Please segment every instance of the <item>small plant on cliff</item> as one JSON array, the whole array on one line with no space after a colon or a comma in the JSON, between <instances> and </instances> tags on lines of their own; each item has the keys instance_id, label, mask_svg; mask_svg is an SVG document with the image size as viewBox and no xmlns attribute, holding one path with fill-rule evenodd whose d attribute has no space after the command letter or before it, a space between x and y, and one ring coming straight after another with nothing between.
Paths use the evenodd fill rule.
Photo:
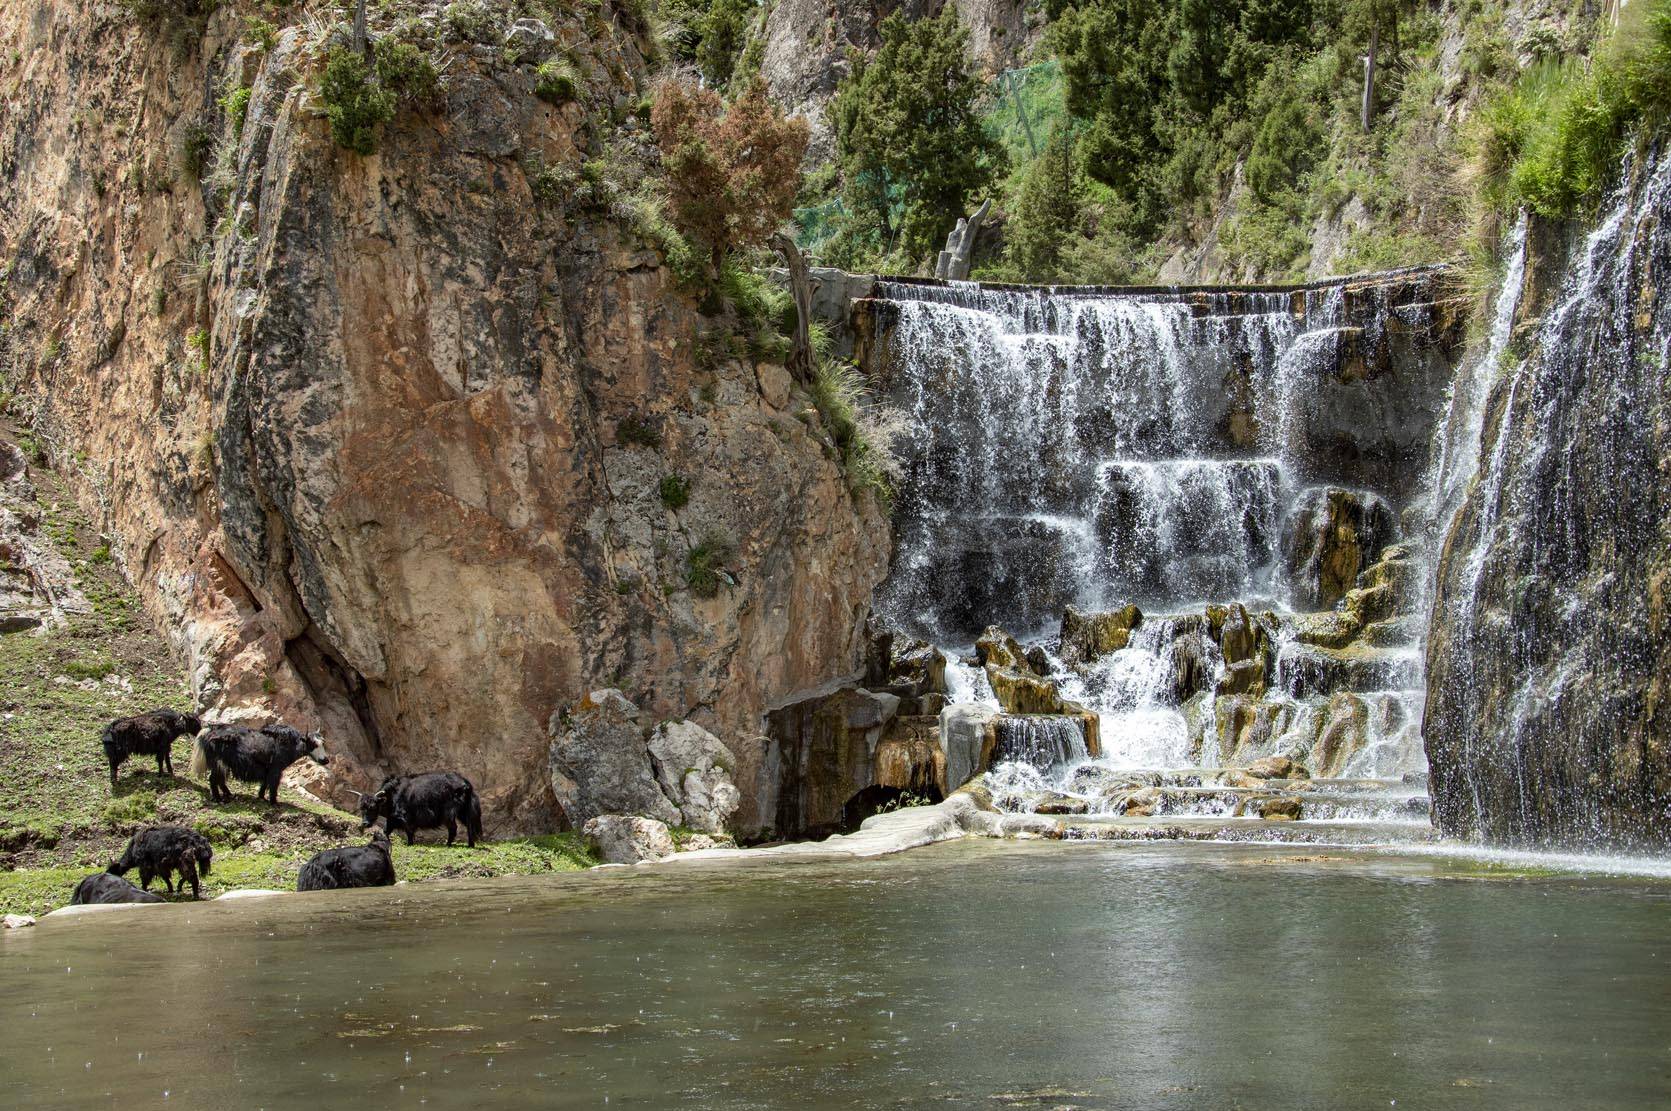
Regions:
<instances>
[{"instance_id":1,"label":"small plant on cliff","mask_svg":"<svg viewBox=\"0 0 1671 1111\"><path fill-rule=\"evenodd\" d=\"M761 246L789 218L799 186L801 164L809 137L806 121L787 118L768 98L764 82L756 80L728 108L716 93L677 81L662 82L652 113L652 125L663 156L674 222L687 234L709 248L712 270L717 273L727 253L736 247Z\"/></svg>"},{"instance_id":2,"label":"small plant on cliff","mask_svg":"<svg viewBox=\"0 0 1671 1111\"><path fill-rule=\"evenodd\" d=\"M230 89L218 102L232 126L234 139L241 139L243 132L253 88L246 85Z\"/></svg>"},{"instance_id":3,"label":"small plant on cliff","mask_svg":"<svg viewBox=\"0 0 1671 1111\"><path fill-rule=\"evenodd\" d=\"M908 430L910 424L903 413L872 398L860 372L849 364L825 358L816 366L811 390L814 403L840 454L852 488L856 491L868 489L887 501L904 473L894 446Z\"/></svg>"},{"instance_id":4,"label":"small plant on cliff","mask_svg":"<svg viewBox=\"0 0 1671 1111\"><path fill-rule=\"evenodd\" d=\"M661 434L652 421L646 418L630 416L618 423L616 434L617 441L623 444L653 448L660 448L662 441Z\"/></svg>"},{"instance_id":5,"label":"small plant on cliff","mask_svg":"<svg viewBox=\"0 0 1671 1111\"><path fill-rule=\"evenodd\" d=\"M419 103L434 99L440 85L436 70L425 54L414 44L386 38L375 45L375 65L368 64L364 57L344 47L333 48L328 55L320 91L336 143L365 156L375 152L378 128L392 120L402 102Z\"/></svg>"},{"instance_id":6,"label":"small plant on cliff","mask_svg":"<svg viewBox=\"0 0 1671 1111\"><path fill-rule=\"evenodd\" d=\"M686 581L690 590L699 597L710 598L717 595L721 585L735 585L731 576L723 568L736 557L735 546L729 539L718 533L709 533L702 542L691 549L687 556L687 570Z\"/></svg>"},{"instance_id":7,"label":"small plant on cliff","mask_svg":"<svg viewBox=\"0 0 1671 1111\"><path fill-rule=\"evenodd\" d=\"M690 489L688 481L678 474L671 474L662 478L659 485L659 495L663 505L672 510L683 508L690 501Z\"/></svg>"}]
</instances>

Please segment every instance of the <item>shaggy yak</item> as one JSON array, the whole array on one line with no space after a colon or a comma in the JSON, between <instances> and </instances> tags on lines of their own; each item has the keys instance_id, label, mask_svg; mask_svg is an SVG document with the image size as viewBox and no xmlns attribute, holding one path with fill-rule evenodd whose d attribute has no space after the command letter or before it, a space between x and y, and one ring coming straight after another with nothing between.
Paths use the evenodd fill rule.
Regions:
<instances>
[{"instance_id":1,"label":"shaggy yak","mask_svg":"<svg viewBox=\"0 0 1671 1111\"><path fill-rule=\"evenodd\" d=\"M299 759L307 757L322 765L329 763L319 733L305 734L286 725L275 723L257 729L236 725L215 726L199 736L193 754L192 771L194 775L208 774L212 801L230 801L233 797L227 785L227 774L243 782L258 784L257 800L264 798L277 806L277 789L284 770Z\"/></svg>"},{"instance_id":2,"label":"shaggy yak","mask_svg":"<svg viewBox=\"0 0 1671 1111\"><path fill-rule=\"evenodd\" d=\"M141 903L160 903L165 901L162 897L140 889L122 877L103 872L87 876L78 884L71 898L70 905Z\"/></svg>"},{"instance_id":3,"label":"shaggy yak","mask_svg":"<svg viewBox=\"0 0 1671 1111\"><path fill-rule=\"evenodd\" d=\"M300 869L297 885L297 891L312 891L394 885L396 881L388 836L383 830L375 830L368 845L342 847L325 850L313 856Z\"/></svg>"},{"instance_id":4,"label":"shaggy yak","mask_svg":"<svg viewBox=\"0 0 1671 1111\"><path fill-rule=\"evenodd\" d=\"M101 742L109 763L112 792L116 790L118 769L129 756L150 755L156 757L158 774L174 775L171 756L172 744L181 735L194 736L202 730L199 717L164 708L111 721L102 731Z\"/></svg>"},{"instance_id":5,"label":"shaggy yak","mask_svg":"<svg viewBox=\"0 0 1671 1111\"><path fill-rule=\"evenodd\" d=\"M409 845L414 844L416 830L445 826L448 832L447 845L454 844L459 822L464 823L468 846L473 848L481 833L481 809L479 800L470 781L455 772L431 772L386 778L374 794L360 796L359 807L362 828L370 828L380 818L384 818L386 830L391 834L397 829L404 829Z\"/></svg>"},{"instance_id":6,"label":"shaggy yak","mask_svg":"<svg viewBox=\"0 0 1671 1111\"><path fill-rule=\"evenodd\" d=\"M142 891L147 891L152 879L161 876L170 893L176 891L170 873L179 872L179 887L182 892L187 882L191 885L194 899L199 897L199 875L209 875L213 850L208 840L198 832L175 826L158 826L142 829L131 838L122 856L108 867L107 872L114 876L122 876L129 870L137 868L140 874Z\"/></svg>"}]
</instances>

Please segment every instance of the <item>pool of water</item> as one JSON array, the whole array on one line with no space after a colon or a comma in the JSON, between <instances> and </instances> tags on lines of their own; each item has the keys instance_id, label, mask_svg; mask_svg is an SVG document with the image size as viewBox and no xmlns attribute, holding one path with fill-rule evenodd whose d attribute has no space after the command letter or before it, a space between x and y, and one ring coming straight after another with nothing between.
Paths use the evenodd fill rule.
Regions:
<instances>
[{"instance_id":1,"label":"pool of water","mask_svg":"<svg viewBox=\"0 0 1671 1111\"><path fill-rule=\"evenodd\" d=\"M403 888L140 910L56 921L0 937L0 1106L50 1107L563 1107L1480 1108L1665 1107L1671 1100L1671 886L1665 880L1517 874L1466 859L1264 846L1000 843L967 840L874 862L744 868L610 871L563 878Z\"/></svg>"}]
</instances>

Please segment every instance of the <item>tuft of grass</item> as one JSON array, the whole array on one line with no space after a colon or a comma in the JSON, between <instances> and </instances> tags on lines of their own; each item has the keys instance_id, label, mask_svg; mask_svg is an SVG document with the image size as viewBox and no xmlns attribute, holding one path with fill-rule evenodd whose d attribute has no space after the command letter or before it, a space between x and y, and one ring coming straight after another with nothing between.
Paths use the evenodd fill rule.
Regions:
<instances>
[{"instance_id":1,"label":"tuft of grass","mask_svg":"<svg viewBox=\"0 0 1671 1111\"><path fill-rule=\"evenodd\" d=\"M580 77L573 64L565 59L552 59L540 65L536 71L535 93L541 99L554 105L565 104L577 99Z\"/></svg>"}]
</instances>

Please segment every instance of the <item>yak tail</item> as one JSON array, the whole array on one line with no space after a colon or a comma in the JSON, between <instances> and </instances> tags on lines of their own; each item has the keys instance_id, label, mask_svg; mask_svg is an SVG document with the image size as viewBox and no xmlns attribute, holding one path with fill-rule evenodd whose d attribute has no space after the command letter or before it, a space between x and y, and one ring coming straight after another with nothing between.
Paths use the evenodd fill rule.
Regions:
<instances>
[{"instance_id":1,"label":"yak tail","mask_svg":"<svg viewBox=\"0 0 1671 1111\"><path fill-rule=\"evenodd\" d=\"M465 818L470 841L480 840L482 836L482 814L479 796L472 790L467 803Z\"/></svg>"},{"instance_id":2,"label":"yak tail","mask_svg":"<svg viewBox=\"0 0 1671 1111\"><path fill-rule=\"evenodd\" d=\"M206 737L198 736L193 744L190 771L193 776L201 778L205 776L215 764L214 756L207 746Z\"/></svg>"}]
</instances>

